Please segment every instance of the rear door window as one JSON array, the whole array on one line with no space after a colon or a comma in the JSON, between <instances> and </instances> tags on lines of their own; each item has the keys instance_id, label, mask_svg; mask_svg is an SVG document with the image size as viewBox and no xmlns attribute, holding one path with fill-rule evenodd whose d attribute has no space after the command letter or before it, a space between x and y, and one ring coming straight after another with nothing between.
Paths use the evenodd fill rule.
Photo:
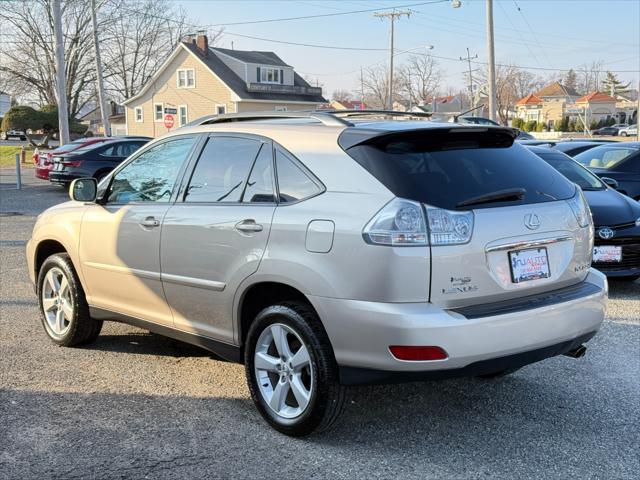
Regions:
<instances>
[{"instance_id":1,"label":"rear door window","mask_svg":"<svg viewBox=\"0 0 640 480\"><path fill-rule=\"evenodd\" d=\"M437 207L453 210L539 203L571 198L575 193L575 186L545 162L526 148L514 142L512 137L503 131L449 131L438 129L421 129L384 135L348 149L346 152L397 196L417 201ZM470 206L458 206L466 201L500 192L521 191L519 198L479 203Z\"/></svg>"},{"instance_id":2,"label":"rear door window","mask_svg":"<svg viewBox=\"0 0 640 480\"><path fill-rule=\"evenodd\" d=\"M251 168L262 146L262 141L248 138L216 136L209 139L198 160L190 179L184 198L184 202L218 202L233 203L240 202L242 197Z\"/></svg>"}]
</instances>

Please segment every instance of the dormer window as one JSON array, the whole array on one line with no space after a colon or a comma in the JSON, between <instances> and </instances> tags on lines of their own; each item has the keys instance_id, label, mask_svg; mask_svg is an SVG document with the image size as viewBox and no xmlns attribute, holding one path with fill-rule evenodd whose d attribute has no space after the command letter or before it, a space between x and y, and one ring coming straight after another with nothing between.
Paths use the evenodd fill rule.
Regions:
<instances>
[{"instance_id":1,"label":"dormer window","mask_svg":"<svg viewBox=\"0 0 640 480\"><path fill-rule=\"evenodd\" d=\"M283 83L283 73L281 69L268 67L258 67L257 71L258 75L257 76L259 83L264 83L279 84Z\"/></svg>"}]
</instances>

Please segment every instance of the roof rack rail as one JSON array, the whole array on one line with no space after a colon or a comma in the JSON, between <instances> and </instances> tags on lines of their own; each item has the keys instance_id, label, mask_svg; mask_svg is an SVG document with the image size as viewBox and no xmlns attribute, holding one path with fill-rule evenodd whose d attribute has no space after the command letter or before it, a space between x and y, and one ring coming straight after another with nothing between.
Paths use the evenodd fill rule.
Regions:
<instances>
[{"instance_id":1,"label":"roof rack rail","mask_svg":"<svg viewBox=\"0 0 640 480\"><path fill-rule=\"evenodd\" d=\"M278 119L314 119L326 126L334 126L339 127L352 126L354 125L343 117L373 116L404 117L430 118L433 114L424 112L405 112L386 110L312 110L308 111L280 112L257 112L235 113L224 114L218 115L214 114L206 115L184 125L185 127L243 121Z\"/></svg>"},{"instance_id":2,"label":"roof rack rail","mask_svg":"<svg viewBox=\"0 0 640 480\"><path fill-rule=\"evenodd\" d=\"M355 117L356 116L382 115L387 116L408 117L431 118L433 113L425 112L408 112L389 110L375 110L365 109L363 110L316 110L315 112L327 113L332 115L339 116Z\"/></svg>"},{"instance_id":3,"label":"roof rack rail","mask_svg":"<svg viewBox=\"0 0 640 480\"><path fill-rule=\"evenodd\" d=\"M205 125L221 123L228 123L240 121L265 120L270 119L301 119L308 118L317 120L326 126L339 126L337 127L351 126L351 123L335 116L322 111L297 111L295 112L257 112L233 113L218 115L211 115L200 118L189 124L189 126L198 125Z\"/></svg>"}]
</instances>

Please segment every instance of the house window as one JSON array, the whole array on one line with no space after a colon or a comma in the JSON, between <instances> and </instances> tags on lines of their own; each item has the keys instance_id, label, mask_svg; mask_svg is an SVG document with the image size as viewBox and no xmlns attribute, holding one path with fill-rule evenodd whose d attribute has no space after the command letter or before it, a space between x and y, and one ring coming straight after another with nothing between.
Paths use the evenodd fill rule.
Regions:
<instances>
[{"instance_id":1,"label":"house window","mask_svg":"<svg viewBox=\"0 0 640 480\"><path fill-rule=\"evenodd\" d=\"M191 88L195 87L195 73L194 69L177 69L177 88Z\"/></svg>"},{"instance_id":2,"label":"house window","mask_svg":"<svg viewBox=\"0 0 640 480\"><path fill-rule=\"evenodd\" d=\"M163 104L161 103L154 103L154 121L159 122L163 121Z\"/></svg>"},{"instance_id":3,"label":"house window","mask_svg":"<svg viewBox=\"0 0 640 480\"><path fill-rule=\"evenodd\" d=\"M179 125L182 126L188 123L188 115L187 106L185 105L180 105L178 109L179 119Z\"/></svg>"},{"instance_id":4,"label":"house window","mask_svg":"<svg viewBox=\"0 0 640 480\"><path fill-rule=\"evenodd\" d=\"M135 118L135 122L139 122L137 123L143 122L143 111L142 107L135 107L134 112Z\"/></svg>"},{"instance_id":5,"label":"house window","mask_svg":"<svg viewBox=\"0 0 640 480\"><path fill-rule=\"evenodd\" d=\"M278 112L285 112L287 111L287 107L285 106L275 106L275 111Z\"/></svg>"},{"instance_id":6,"label":"house window","mask_svg":"<svg viewBox=\"0 0 640 480\"><path fill-rule=\"evenodd\" d=\"M273 83L277 84L282 83L282 70L275 68L263 67L259 67L259 83Z\"/></svg>"},{"instance_id":7,"label":"house window","mask_svg":"<svg viewBox=\"0 0 640 480\"><path fill-rule=\"evenodd\" d=\"M226 105L222 104L218 104L217 106L216 104L216 113L217 115L221 115L226 114Z\"/></svg>"}]
</instances>

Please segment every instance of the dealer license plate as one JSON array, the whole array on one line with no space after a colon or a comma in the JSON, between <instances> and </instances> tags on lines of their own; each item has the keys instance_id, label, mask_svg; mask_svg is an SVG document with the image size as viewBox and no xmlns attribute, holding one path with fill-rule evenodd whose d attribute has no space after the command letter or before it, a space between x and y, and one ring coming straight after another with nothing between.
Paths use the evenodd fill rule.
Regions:
<instances>
[{"instance_id":1,"label":"dealer license plate","mask_svg":"<svg viewBox=\"0 0 640 480\"><path fill-rule=\"evenodd\" d=\"M621 262L622 258L622 246L595 246L593 254L593 262Z\"/></svg>"},{"instance_id":2,"label":"dealer license plate","mask_svg":"<svg viewBox=\"0 0 640 480\"><path fill-rule=\"evenodd\" d=\"M513 283L519 283L527 281L550 277L550 273L547 250L544 246L540 248L528 249L509 252L509 258L511 270L511 274Z\"/></svg>"}]
</instances>

